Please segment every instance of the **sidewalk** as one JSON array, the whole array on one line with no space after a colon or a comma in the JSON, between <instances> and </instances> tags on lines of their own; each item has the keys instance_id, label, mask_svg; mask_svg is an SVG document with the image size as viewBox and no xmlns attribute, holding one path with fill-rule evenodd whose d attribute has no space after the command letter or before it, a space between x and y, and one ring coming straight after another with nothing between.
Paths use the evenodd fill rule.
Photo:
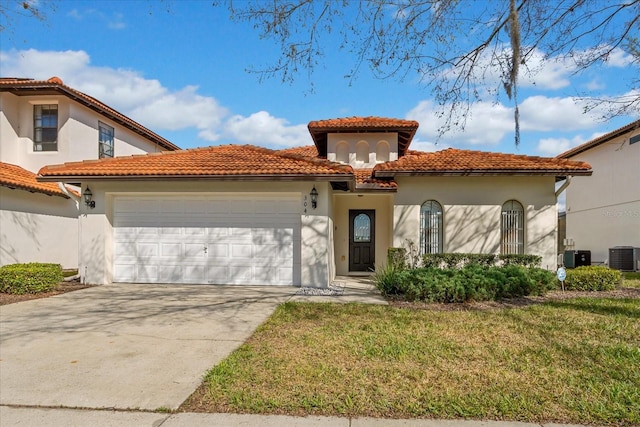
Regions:
<instances>
[{"instance_id":1,"label":"sidewalk","mask_svg":"<svg viewBox=\"0 0 640 427\"><path fill-rule=\"evenodd\" d=\"M216 414L188 413L168 414L145 412L98 410L50 409L0 406L0 426L30 426L47 427L70 426L131 427L147 426L152 427L248 427L253 426L270 427L445 427L571 427L567 424L510 422L496 421L412 419L404 420L364 418L319 417L298 417L270 415Z\"/></svg>"},{"instance_id":2,"label":"sidewalk","mask_svg":"<svg viewBox=\"0 0 640 427\"><path fill-rule=\"evenodd\" d=\"M388 305L387 301L373 285L369 276L337 276L332 284L342 289L341 294L335 295L311 295L297 294L291 297L288 301L301 302L325 302L346 303L357 302L355 303L375 304Z\"/></svg>"}]
</instances>

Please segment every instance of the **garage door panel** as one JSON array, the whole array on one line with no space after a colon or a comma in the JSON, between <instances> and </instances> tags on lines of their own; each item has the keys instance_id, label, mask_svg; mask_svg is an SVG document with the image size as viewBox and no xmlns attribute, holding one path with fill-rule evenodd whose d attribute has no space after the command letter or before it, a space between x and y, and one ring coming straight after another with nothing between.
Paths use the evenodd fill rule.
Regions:
<instances>
[{"instance_id":1,"label":"garage door panel","mask_svg":"<svg viewBox=\"0 0 640 427\"><path fill-rule=\"evenodd\" d=\"M184 246L184 254L185 258L206 258L208 250L205 251L206 246L202 244L198 243L191 244L187 242Z\"/></svg>"},{"instance_id":2,"label":"garage door panel","mask_svg":"<svg viewBox=\"0 0 640 427\"><path fill-rule=\"evenodd\" d=\"M271 284L290 285L299 280L300 234L299 196L280 199L272 197L262 197L241 199L236 195L188 198L170 196L162 197L115 197L114 209L114 281L129 282L176 283Z\"/></svg>"},{"instance_id":3,"label":"garage door panel","mask_svg":"<svg viewBox=\"0 0 640 427\"><path fill-rule=\"evenodd\" d=\"M117 263L114 268L114 281L119 282L135 282L136 276L136 264L131 264Z\"/></svg>"},{"instance_id":4,"label":"garage door panel","mask_svg":"<svg viewBox=\"0 0 640 427\"><path fill-rule=\"evenodd\" d=\"M182 267L181 265L160 265L158 271L159 283L177 283L181 282L183 274Z\"/></svg>"},{"instance_id":5,"label":"garage door panel","mask_svg":"<svg viewBox=\"0 0 640 427\"><path fill-rule=\"evenodd\" d=\"M140 263L136 265L137 269L136 282L147 283L158 283L158 268L156 265L152 265L145 263Z\"/></svg>"}]
</instances>

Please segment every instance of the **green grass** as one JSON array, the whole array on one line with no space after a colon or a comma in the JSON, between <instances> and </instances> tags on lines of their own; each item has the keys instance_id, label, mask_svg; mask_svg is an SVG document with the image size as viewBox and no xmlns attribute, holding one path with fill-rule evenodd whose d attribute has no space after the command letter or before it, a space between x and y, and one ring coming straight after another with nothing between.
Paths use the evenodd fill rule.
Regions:
<instances>
[{"instance_id":1,"label":"green grass","mask_svg":"<svg viewBox=\"0 0 640 427\"><path fill-rule=\"evenodd\" d=\"M625 287L636 288L640 288L640 272L624 272L622 273L623 277L623 281L622 286Z\"/></svg>"},{"instance_id":2,"label":"green grass","mask_svg":"<svg viewBox=\"0 0 640 427\"><path fill-rule=\"evenodd\" d=\"M470 418L539 422L548 421L618 425L640 424L640 299L583 299L544 303L524 308L476 311L418 311L384 306L296 303L286 303L239 349L208 373L202 386L185 404L184 409L205 411L386 417L399 418Z\"/></svg>"}]
</instances>

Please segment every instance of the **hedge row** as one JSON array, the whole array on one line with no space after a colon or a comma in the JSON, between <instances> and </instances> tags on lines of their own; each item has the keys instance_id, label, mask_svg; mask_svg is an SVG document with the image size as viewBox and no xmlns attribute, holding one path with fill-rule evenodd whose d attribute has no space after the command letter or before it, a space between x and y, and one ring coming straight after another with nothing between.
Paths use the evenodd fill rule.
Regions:
<instances>
[{"instance_id":1,"label":"hedge row","mask_svg":"<svg viewBox=\"0 0 640 427\"><path fill-rule=\"evenodd\" d=\"M427 254L422 256L418 266L426 268L434 267L439 268L460 268L472 264L476 264L486 266L496 266L517 265L529 268L541 267L542 259L539 255L521 254L511 254L507 255L497 254L448 253L439 253L437 254ZM405 248L389 248L388 253L388 264L397 268L406 268L410 266L409 258L409 254Z\"/></svg>"},{"instance_id":2,"label":"hedge row","mask_svg":"<svg viewBox=\"0 0 640 427\"><path fill-rule=\"evenodd\" d=\"M447 269L432 267L409 269L400 268L390 265L376 273L374 277L374 282L380 291L387 296L400 296L409 301L442 302L459 302L493 300L530 295L539 295L557 287L554 273L535 267L525 267L518 265L493 266L474 264L469 264L461 268Z\"/></svg>"},{"instance_id":3,"label":"hedge row","mask_svg":"<svg viewBox=\"0 0 640 427\"><path fill-rule=\"evenodd\" d=\"M38 293L52 291L63 279L62 267L58 264L38 263L30 263L26 264L17 264L7 265L0 267L0 292L16 294Z\"/></svg>"},{"instance_id":4,"label":"hedge row","mask_svg":"<svg viewBox=\"0 0 640 427\"><path fill-rule=\"evenodd\" d=\"M602 291L615 289L621 283L622 275L620 271L601 266L584 266L573 269L566 269L567 276L563 286L566 290L589 291Z\"/></svg>"}]
</instances>

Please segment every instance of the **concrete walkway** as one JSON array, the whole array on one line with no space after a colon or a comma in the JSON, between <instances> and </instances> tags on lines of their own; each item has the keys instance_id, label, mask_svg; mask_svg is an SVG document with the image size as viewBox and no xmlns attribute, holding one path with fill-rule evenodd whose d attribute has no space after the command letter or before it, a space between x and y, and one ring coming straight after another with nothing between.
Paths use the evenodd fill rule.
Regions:
<instances>
[{"instance_id":1,"label":"concrete walkway","mask_svg":"<svg viewBox=\"0 0 640 427\"><path fill-rule=\"evenodd\" d=\"M380 294L371 281L370 277L366 276L337 276L334 282L344 286L344 290L342 295L321 296L311 295L296 295L291 298L291 301L306 302L328 302L347 303L354 302L370 304L378 304L387 305L388 303Z\"/></svg>"},{"instance_id":2,"label":"concrete walkway","mask_svg":"<svg viewBox=\"0 0 640 427\"><path fill-rule=\"evenodd\" d=\"M187 413L170 414L139 412L107 411L60 409L28 408L19 408L0 406L0 426L25 426L44 427L77 426L126 427L246 427L250 426L271 427L445 427L568 427L571 425L548 423L534 423L464 420L439 420L417 419L400 420L365 418L315 417L266 416L262 415Z\"/></svg>"},{"instance_id":3,"label":"concrete walkway","mask_svg":"<svg viewBox=\"0 0 640 427\"><path fill-rule=\"evenodd\" d=\"M292 287L221 286L207 285L150 285L114 284L85 289L48 298L17 303L0 307L0 404L13 405L155 410L161 408L176 409L201 383L204 373L222 360L243 343L273 312L277 306L291 298L298 288Z\"/></svg>"}]
</instances>

